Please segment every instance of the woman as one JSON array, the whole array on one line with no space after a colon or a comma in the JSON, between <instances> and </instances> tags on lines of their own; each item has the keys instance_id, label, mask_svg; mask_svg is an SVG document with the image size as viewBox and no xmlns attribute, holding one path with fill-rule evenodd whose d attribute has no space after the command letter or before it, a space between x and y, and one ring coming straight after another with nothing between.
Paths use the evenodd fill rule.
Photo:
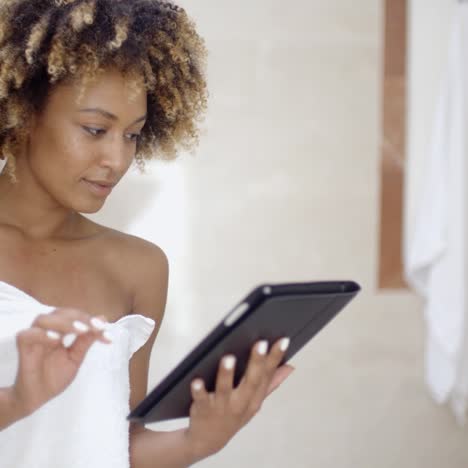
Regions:
<instances>
[{"instance_id":1,"label":"woman","mask_svg":"<svg viewBox=\"0 0 468 468\"><path fill-rule=\"evenodd\" d=\"M186 429L160 433L126 423L125 416L146 394L150 353L163 317L167 294L168 261L163 251L154 244L92 222L80 213L97 213L116 184L122 179L134 161L143 170L145 160L155 157L175 159L180 149L190 150L198 143L197 121L206 109L207 95L204 73L206 49L184 9L158 0L8 0L0 8L0 157L7 162L0 177L0 321L0 346L3 371L0 365L0 450L5 466L133 467L186 467L219 451L259 410L263 401L291 372L291 366L278 367L289 342L285 337L268 350L266 341L255 344L243 381L233 389L235 356L225 356L220 364L215 391L208 394L201 379L193 381L190 423ZM12 342L18 353L13 358Z\"/></svg>"}]
</instances>

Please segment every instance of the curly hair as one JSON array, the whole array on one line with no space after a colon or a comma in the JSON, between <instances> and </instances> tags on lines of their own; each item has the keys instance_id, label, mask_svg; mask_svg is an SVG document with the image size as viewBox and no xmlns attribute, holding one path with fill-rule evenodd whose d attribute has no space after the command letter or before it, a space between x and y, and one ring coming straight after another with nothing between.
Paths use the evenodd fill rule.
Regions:
<instances>
[{"instance_id":1,"label":"curly hair","mask_svg":"<svg viewBox=\"0 0 468 468\"><path fill-rule=\"evenodd\" d=\"M18 152L28 133L28 115L40 114L53 87L59 83L76 80L80 83L80 98L86 85L111 66L116 67L125 77L130 90L137 92L143 85L147 91L148 117L137 144L135 159L140 170L144 170L144 161L154 158L170 160L176 158L180 149L192 150L199 142L199 124L207 107L208 95L205 74L207 52L204 40L197 34L194 22L187 15L184 9L168 1L154 0L2 0L0 7L0 159L8 158L5 171L14 183L16 163L14 154Z\"/></svg>"}]
</instances>

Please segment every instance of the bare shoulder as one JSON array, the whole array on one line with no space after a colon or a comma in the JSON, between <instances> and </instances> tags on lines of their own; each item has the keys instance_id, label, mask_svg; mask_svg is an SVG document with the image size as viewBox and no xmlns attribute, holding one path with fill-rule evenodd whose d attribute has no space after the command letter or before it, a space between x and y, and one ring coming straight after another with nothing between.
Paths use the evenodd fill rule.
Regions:
<instances>
[{"instance_id":1,"label":"bare shoulder","mask_svg":"<svg viewBox=\"0 0 468 468\"><path fill-rule=\"evenodd\" d=\"M167 256L159 246L136 236L114 232L114 246L121 253L119 262L126 282L131 285L133 296L131 313L145 316L154 320L155 324L153 331L144 345L132 356L130 364L130 408L134 409L139 402L145 397L148 386L149 363L152 349L163 320L167 300L169 267ZM132 427L132 431L140 431L141 427Z\"/></svg>"},{"instance_id":2,"label":"bare shoulder","mask_svg":"<svg viewBox=\"0 0 468 468\"><path fill-rule=\"evenodd\" d=\"M129 313L138 313L153 318L159 323L162 319L167 293L169 269L169 264L167 256L161 247L154 243L134 235L124 233L114 229L93 223L100 239L100 245L99 250L101 259L106 258L113 271L118 272L119 279L132 298L132 307Z\"/></svg>"},{"instance_id":3,"label":"bare shoulder","mask_svg":"<svg viewBox=\"0 0 468 468\"><path fill-rule=\"evenodd\" d=\"M125 268L130 267L131 274L138 276L138 272L142 272L143 276L147 274L156 273L163 269L168 268L168 259L161 247L154 243L139 237L117 231L113 231L114 242L122 249L120 253Z\"/></svg>"},{"instance_id":4,"label":"bare shoulder","mask_svg":"<svg viewBox=\"0 0 468 468\"><path fill-rule=\"evenodd\" d=\"M167 256L160 246L142 238L132 235L114 231L112 235L113 239L113 247L118 253L120 272L124 281L131 289L133 293L133 305L131 313L139 313L151 317L159 322L162 318L167 295L169 268L169 262Z\"/></svg>"}]
</instances>

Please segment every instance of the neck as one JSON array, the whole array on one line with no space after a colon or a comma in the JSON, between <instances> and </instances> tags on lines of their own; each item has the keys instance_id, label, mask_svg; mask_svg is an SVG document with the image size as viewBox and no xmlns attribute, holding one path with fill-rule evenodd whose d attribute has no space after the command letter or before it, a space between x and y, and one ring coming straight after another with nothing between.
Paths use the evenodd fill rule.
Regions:
<instances>
[{"instance_id":1,"label":"neck","mask_svg":"<svg viewBox=\"0 0 468 468\"><path fill-rule=\"evenodd\" d=\"M76 212L59 205L49 194L45 194L44 190L38 190L34 184L22 182L19 178L17 183L13 184L6 175L0 176L0 226L7 227L17 230L26 237L34 240L63 239L72 237L76 230L80 215Z\"/></svg>"}]
</instances>

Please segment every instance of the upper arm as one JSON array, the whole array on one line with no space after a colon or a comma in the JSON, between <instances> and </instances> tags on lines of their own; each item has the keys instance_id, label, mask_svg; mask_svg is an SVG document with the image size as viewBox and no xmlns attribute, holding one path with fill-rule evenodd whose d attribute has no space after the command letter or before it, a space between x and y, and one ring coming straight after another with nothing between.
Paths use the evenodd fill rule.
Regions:
<instances>
[{"instance_id":1,"label":"upper arm","mask_svg":"<svg viewBox=\"0 0 468 468\"><path fill-rule=\"evenodd\" d=\"M147 392L149 365L151 351L162 322L167 298L169 267L167 258L162 249L155 245L146 241L139 240L130 260L132 264L130 268L134 293L132 313L149 317L155 321L155 327L149 339L131 358L129 367L130 379L130 407L132 411L140 401L145 397Z\"/></svg>"}]
</instances>

